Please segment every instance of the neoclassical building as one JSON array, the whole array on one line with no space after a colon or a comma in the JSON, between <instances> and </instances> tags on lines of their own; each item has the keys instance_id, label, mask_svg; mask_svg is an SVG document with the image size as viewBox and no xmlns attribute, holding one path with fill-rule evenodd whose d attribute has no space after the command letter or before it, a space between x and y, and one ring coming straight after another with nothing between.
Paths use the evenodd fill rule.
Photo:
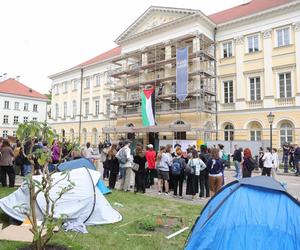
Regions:
<instances>
[{"instance_id":1,"label":"neoclassical building","mask_svg":"<svg viewBox=\"0 0 300 250\"><path fill-rule=\"evenodd\" d=\"M300 1L284 0L253 0L241 5L207 16L199 10L159 7L153 6L148 9L115 40L117 47L71 69L49 76L53 80L52 113L52 125L61 136L73 138L80 135L82 142L91 141L95 143L100 139L126 137L156 144L158 140L189 139L206 141L215 139L228 140L260 141L269 139L269 124L266 116L271 112L275 115L273 126L273 143L278 147L285 141L298 142L300 138L300 117L299 113L300 101ZM176 53L178 48L188 48L188 93L185 101L181 102L176 98ZM143 127L142 122L140 96L144 88L155 87L155 126Z\"/></svg>"}]
</instances>

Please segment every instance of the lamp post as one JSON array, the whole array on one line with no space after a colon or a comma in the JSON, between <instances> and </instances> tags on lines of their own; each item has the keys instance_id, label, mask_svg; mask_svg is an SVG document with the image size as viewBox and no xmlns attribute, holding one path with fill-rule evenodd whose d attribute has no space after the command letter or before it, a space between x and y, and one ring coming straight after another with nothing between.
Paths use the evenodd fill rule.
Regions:
<instances>
[{"instance_id":1,"label":"lamp post","mask_svg":"<svg viewBox=\"0 0 300 250\"><path fill-rule=\"evenodd\" d=\"M271 111L267 116L269 124L270 124L270 149L272 153L272 126L274 119L275 116Z\"/></svg>"}]
</instances>

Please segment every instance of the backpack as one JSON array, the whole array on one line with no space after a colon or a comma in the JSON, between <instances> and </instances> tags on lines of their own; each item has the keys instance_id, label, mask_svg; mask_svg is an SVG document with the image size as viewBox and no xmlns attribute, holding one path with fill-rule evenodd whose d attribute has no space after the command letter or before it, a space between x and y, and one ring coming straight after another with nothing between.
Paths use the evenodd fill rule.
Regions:
<instances>
[{"instance_id":1,"label":"backpack","mask_svg":"<svg viewBox=\"0 0 300 250\"><path fill-rule=\"evenodd\" d=\"M181 175L182 171L182 165L179 160L174 159L172 164L171 167L171 171L174 176L177 176Z\"/></svg>"},{"instance_id":2,"label":"backpack","mask_svg":"<svg viewBox=\"0 0 300 250\"><path fill-rule=\"evenodd\" d=\"M127 157L126 150L124 148L120 149L120 150L116 156L116 157L118 160L120 164L125 164L127 161Z\"/></svg>"},{"instance_id":3,"label":"backpack","mask_svg":"<svg viewBox=\"0 0 300 250\"><path fill-rule=\"evenodd\" d=\"M247 168L249 171L253 171L254 170L256 165L256 161L252 158L249 158L249 163Z\"/></svg>"},{"instance_id":4,"label":"backpack","mask_svg":"<svg viewBox=\"0 0 300 250\"><path fill-rule=\"evenodd\" d=\"M223 150L222 159L223 161L227 162L229 159L229 155L224 151Z\"/></svg>"},{"instance_id":5,"label":"backpack","mask_svg":"<svg viewBox=\"0 0 300 250\"><path fill-rule=\"evenodd\" d=\"M24 163L23 159L24 157L22 153L21 152L16 156L14 161L17 166L23 166L23 161Z\"/></svg>"}]
</instances>

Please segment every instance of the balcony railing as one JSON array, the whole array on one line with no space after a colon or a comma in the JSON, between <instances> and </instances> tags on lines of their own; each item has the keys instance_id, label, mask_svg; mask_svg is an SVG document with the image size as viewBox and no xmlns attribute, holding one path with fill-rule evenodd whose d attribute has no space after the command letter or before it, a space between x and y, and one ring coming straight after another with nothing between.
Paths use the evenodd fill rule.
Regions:
<instances>
[{"instance_id":1,"label":"balcony railing","mask_svg":"<svg viewBox=\"0 0 300 250\"><path fill-rule=\"evenodd\" d=\"M282 98L276 99L276 105L281 106L291 106L295 105L295 98L291 97L287 98Z\"/></svg>"},{"instance_id":2,"label":"balcony railing","mask_svg":"<svg viewBox=\"0 0 300 250\"><path fill-rule=\"evenodd\" d=\"M234 110L235 108L235 103L225 103L221 104L222 111L223 110Z\"/></svg>"},{"instance_id":3,"label":"balcony railing","mask_svg":"<svg viewBox=\"0 0 300 250\"><path fill-rule=\"evenodd\" d=\"M249 101L247 102L248 108L258 108L262 107L263 103L263 101L261 100L251 100L253 101Z\"/></svg>"}]
</instances>

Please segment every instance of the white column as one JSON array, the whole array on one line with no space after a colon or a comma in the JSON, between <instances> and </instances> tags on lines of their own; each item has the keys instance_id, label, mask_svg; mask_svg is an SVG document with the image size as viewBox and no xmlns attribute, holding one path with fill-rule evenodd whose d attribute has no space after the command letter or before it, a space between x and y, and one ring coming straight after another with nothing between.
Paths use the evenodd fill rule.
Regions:
<instances>
[{"instance_id":1,"label":"white column","mask_svg":"<svg viewBox=\"0 0 300 250\"><path fill-rule=\"evenodd\" d=\"M236 79L235 86L234 90L236 94L235 105L236 110L245 109L246 103L245 104L246 96L246 91L244 77L243 73L244 69L243 65L244 55L244 36L240 36L235 38L235 48L236 68Z\"/></svg>"},{"instance_id":2,"label":"white column","mask_svg":"<svg viewBox=\"0 0 300 250\"><path fill-rule=\"evenodd\" d=\"M264 108L269 108L274 107L275 103L274 102L274 87L277 84L273 82L272 63L272 51L273 47L272 38L272 29L270 29L263 32L263 43L264 63L264 85L263 102Z\"/></svg>"},{"instance_id":3,"label":"white column","mask_svg":"<svg viewBox=\"0 0 300 250\"><path fill-rule=\"evenodd\" d=\"M296 54L296 77L295 75L296 81L296 86L295 90L296 94L296 105L299 106L300 104L300 22L296 22L295 24L294 22L295 39L294 44L295 42Z\"/></svg>"}]
</instances>

